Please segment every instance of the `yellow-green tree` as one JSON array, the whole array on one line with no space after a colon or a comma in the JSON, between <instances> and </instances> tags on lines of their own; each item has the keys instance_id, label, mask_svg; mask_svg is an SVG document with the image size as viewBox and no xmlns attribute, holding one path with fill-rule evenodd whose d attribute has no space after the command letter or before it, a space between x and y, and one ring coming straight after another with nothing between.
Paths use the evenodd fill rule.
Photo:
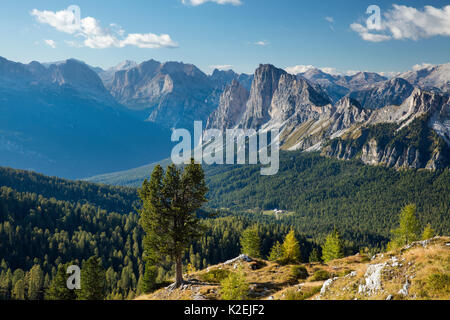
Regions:
<instances>
[{"instance_id":1,"label":"yellow-green tree","mask_svg":"<svg viewBox=\"0 0 450 320\"><path fill-rule=\"evenodd\" d=\"M283 259L284 253L283 246L278 240L271 249L268 260L271 261L278 261L282 259Z\"/></svg>"},{"instance_id":2,"label":"yellow-green tree","mask_svg":"<svg viewBox=\"0 0 450 320\"><path fill-rule=\"evenodd\" d=\"M295 236L295 232L292 228L291 230L287 235L284 241L283 246L283 259L282 259L284 263L296 263L300 262L300 246Z\"/></svg>"},{"instance_id":3,"label":"yellow-green tree","mask_svg":"<svg viewBox=\"0 0 450 320\"><path fill-rule=\"evenodd\" d=\"M343 250L343 246L342 241L340 235L337 231L338 230L335 230L327 236L324 244L322 247L322 260L326 263L332 260L342 258L344 255Z\"/></svg>"},{"instance_id":4,"label":"yellow-green tree","mask_svg":"<svg viewBox=\"0 0 450 320\"><path fill-rule=\"evenodd\" d=\"M221 298L224 300L244 300L248 298L249 286L245 279L245 277L241 271L237 273L233 272L228 277L221 281Z\"/></svg>"},{"instance_id":5,"label":"yellow-green tree","mask_svg":"<svg viewBox=\"0 0 450 320\"><path fill-rule=\"evenodd\" d=\"M399 217L399 226L395 229L391 230L392 236L391 240L387 247L388 251L391 250L402 247L414 241L419 240L420 226L419 222L416 216L416 205L411 204L404 207L401 211Z\"/></svg>"},{"instance_id":6,"label":"yellow-green tree","mask_svg":"<svg viewBox=\"0 0 450 320\"><path fill-rule=\"evenodd\" d=\"M247 228L243 233L240 239L240 241L242 249L242 253L254 258L260 258L261 256L260 243L261 241L259 235L257 226L252 226L254 227Z\"/></svg>"},{"instance_id":7,"label":"yellow-green tree","mask_svg":"<svg viewBox=\"0 0 450 320\"><path fill-rule=\"evenodd\" d=\"M428 224L423 231L422 236L422 240L426 240L430 239L435 236L435 231L432 229L430 224Z\"/></svg>"}]
</instances>

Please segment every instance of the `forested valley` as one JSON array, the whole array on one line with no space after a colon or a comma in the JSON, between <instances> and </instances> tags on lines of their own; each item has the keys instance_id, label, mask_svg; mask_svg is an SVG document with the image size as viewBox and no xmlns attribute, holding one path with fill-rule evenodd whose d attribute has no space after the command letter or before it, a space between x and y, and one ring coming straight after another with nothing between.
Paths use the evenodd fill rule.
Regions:
<instances>
[{"instance_id":1,"label":"forested valley","mask_svg":"<svg viewBox=\"0 0 450 320\"><path fill-rule=\"evenodd\" d=\"M449 171L443 170L434 172L422 171L396 171L379 167L368 167L354 161L347 162L323 158L316 154L281 153L280 174L272 177L260 177L258 166L240 167L206 167L206 181L210 190L207 196L209 202L199 214L206 231L201 238L193 242L184 257L183 264L192 269L200 269L234 258L241 253L240 238L245 229L256 225L261 239L261 255L267 258L274 244L283 240L292 228L301 247L301 260L307 262L312 252L319 252L327 235L335 229L341 233L346 254L352 254L362 250L377 252L387 245L392 227L396 224L399 210L410 202L416 204L419 221L423 225L430 224L437 234L449 235ZM143 257L143 231L139 222L137 189L71 181L20 170L0 168L0 250L2 254L0 264L0 299L47 299L58 274L58 268L68 264L84 265L92 255L98 257L105 272L105 299L131 299L143 292L145 265ZM160 264L156 281L161 285L167 284L174 272L172 263L168 260ZM277 208L291 212L280 219L266 213Z\"/></svg>"}]
</instances>

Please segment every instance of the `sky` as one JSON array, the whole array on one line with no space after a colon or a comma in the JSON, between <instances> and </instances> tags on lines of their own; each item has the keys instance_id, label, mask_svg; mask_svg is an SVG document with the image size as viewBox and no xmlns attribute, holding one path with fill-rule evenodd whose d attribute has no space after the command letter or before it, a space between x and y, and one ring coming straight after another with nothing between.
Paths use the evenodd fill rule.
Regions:
<instances>
[{"instance_id":1,"label":"sky","mask_svg":"<svg viewBox=\"0 0 450 320\"><path fill-rule=\"evenodd\" d=\"M321 0L308 1L296 0L137 0L133 1L111 0L86 1L82 0L22 0L18 1L2 1L0 5L0 55L10 60L26 63L33 61L50 62L74 58L105 69L115 65L124 60L143 61L154 59L160 61L180 61L194 64L207 73L211 73L214 68L225 69L231 68L237 72L252 73L260 63L269 63L292 72L307 70L311 65L333 73L351 73L357 71L369 71L391 73L406 71L423 64L440 64L450 62L450 1L429 1ZM379 8L379 20L376 8L367 13L367 8L374 5Z\"/></svg>"}]
</instances>

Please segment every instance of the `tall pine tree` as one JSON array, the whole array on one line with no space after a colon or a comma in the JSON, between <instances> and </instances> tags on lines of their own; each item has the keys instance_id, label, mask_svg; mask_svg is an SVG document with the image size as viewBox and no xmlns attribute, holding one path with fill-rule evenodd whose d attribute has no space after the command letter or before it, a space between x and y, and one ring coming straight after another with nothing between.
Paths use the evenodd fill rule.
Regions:
<instances>
[{"instance_id":1,"label":"tall pine tree","mask_svg":"<svg viewBox=\"0 0 450 320\"><path fill-rule=\"evenodd\" d=\"M203 233L203 228L196 214L203 204L207 201L205 197L207 190L202 167L192 159L190 164L186 166L182 172L174 165L169 165L165 173L160 165L156 166L152 173L150 181L145 180L139 193L142 203L140 223L145 232L144 244L146 259L157 262L164 256L170 256L175 262L176 275L175 286L179 287L183 282L182 271L182 259L186 250L194 239L198 239Z\"/></svg>"}]
</instances>

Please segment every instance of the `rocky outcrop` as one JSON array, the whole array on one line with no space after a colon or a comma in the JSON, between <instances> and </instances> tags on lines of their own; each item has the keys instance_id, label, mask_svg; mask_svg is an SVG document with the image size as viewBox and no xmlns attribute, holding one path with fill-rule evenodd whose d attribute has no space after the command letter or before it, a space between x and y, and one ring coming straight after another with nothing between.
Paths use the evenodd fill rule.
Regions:
<instances>
[{"instance_id":1,"label":"rocky outcrop","mask_svg":"<svg viewBox=\"0 0 450 320\"><path fill-rule=\"evenodd\" d=\"M209 117L206 128L209 129L217 129L222 130L234 128L238 123L245 111L247 101L249 97L249 93L237 80L233 80L231 84L224 91L221 96L219 106Z\"/></svg>"}]
</instances>

